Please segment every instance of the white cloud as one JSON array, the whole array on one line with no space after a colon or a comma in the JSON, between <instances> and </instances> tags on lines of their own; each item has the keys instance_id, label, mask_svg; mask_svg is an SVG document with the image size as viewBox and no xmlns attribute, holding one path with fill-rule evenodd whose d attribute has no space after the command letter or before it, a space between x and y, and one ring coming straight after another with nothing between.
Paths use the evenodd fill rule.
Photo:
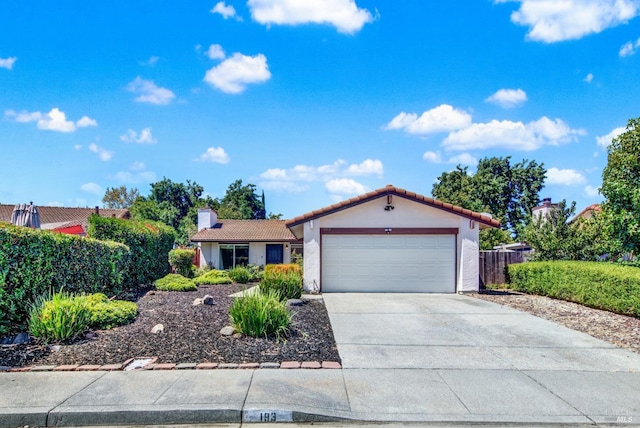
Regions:
<instances>
[{"instance_id":1,"label":"white cloud","mask_svg":"<svg viewBox=\"0 0 640 428\"><path fill-rule=\"evenodd\" d=\"M625 57L630 56L635 54L637 49L640 48L640 38L638 38L635 42L631 41L630 41L626 43L620 48L619 55L621 57Z\"/></svg>"},{"instance_id":2,"label":"white cloud","mask_svg":"<svg viewBox=\"0 0 640 428\"><path fill-rule=\"evenodd\" d=\"M354 0L248 0L248 4L253 19L262 24L268 25L272 24L281 25L297 25L311 23L330 25L334 26L340 33L352 34L360 30L366 23L373 22L374 18L368 10L359 8Z\"/></svg>"},{"instance_id":3,"label":"white cloud","mask_svg":"<svg viewBox=\"0 0 640 428\"><path fill-rule=\"evenodd\" d=\"M553 185L561 185L570 186L579 185L585 183L586 181L585 177L579 172L573 169L560 169L553 167L547 170L546 184Z\"/></svg>"},{"instance_id":4,"label":"white cloud","mask_svg":"<svg viewBox=\"0 0 640 428\"><path fill-rule=\"evenodd\" d=\"M219 14L225 19L236 17L236 13L235 8L231 5L226 5L224 1L219 1L210 11L210 13L215 14Z\"/></svg>"},{"instance_id":5,"label":"white cloud","mask_svg":"<svg viewBox=\"0 0 640 428\"><path fill-rule=\"evenodd\" d=\"M145 165L144 162L139 161L135 161L130 165L130 169L133 171L142 171L145 169Z\"/></svg>"},{"instance_id":6,"label":"white cloud","mask_svg":"<svg viewBox=\"0 0 640 428\"><path fill-rule=\"evenodd\" d=\"M75 150L80 150L82 149L82 145L78 144L75 144L74 147Z\"/></svg>"},{"instance_id":7,"label":"white cloud","mask_svg":"<svg viewBox=\"0 0 640 428\"><path fill-rule=\"evenodd\" d=\"M120 140L126 143L151 144L156 144L157 140L152 135L151 127L148 127L141 130L139 134L135 131L131 129L128 129L126 134L120 136Z\"/></svg>"},{"instance_id":8,"label":"white cloud","mask_svg":"<svg viewBox=\"0 0 640 428\"><path fill-rule=\"evenodd\" d=\"M197 158L196 161L206 162L210 162L224 164L229 163L230 159L228 155L222 147L209 147L206 151Z\"/></svg>"},{"instance_id":9,"label":"white cloud","mask_svg":"<svg viewBox=\"0 0 640 428\"><path fill-rule=\"evenodd\" d=\"M425 112L419 117L414 113L408 113L402 112L392 119L383 129L390 130L404 129L404 131L413 134L421 134L423 135L442 132L448 132L468 127L472 122L472 116L462 110L456 109L448 104L443 104Z\"/></svg>"},{"instance_id":10,"label":"white cloud","mask_svg":"<svg viewBox=\"0 0 640 428\"><path fill-rule=\"evenodd\" d=\"M103 191L102 187L95 183L91 182L80 185L81 190L88 193L97 194L101 194L104 192Z\"/></svg>"},{"instance_id":11,"label":"white cloud","mask_svg":"<svg viewBox=\"0 0 640 428\"><path fill-rule=\"evenodd\" d=\"M148 60L143 61L139 61L139 64L143 66L148 66L153 67L157 64L160 59L160 57L156 56L152 56L147 59Z\"/></svg>"},{"instance_id":12,"label":"white cloud","mask_svg":"<svg viewBox=\"0 0 640 428\"><path fill-rule=\"evenodd\" d=\"M83 116L82 118L77 121L76 120L76 125L78 128L89 127L94 127L98 125L96 120L88 117L89 116Z\"/></svg>"},{"instance_id":13,"label":"white cloud","mask_svg":"<svg viewBox=\"0 0 640 428\"><path fill-rule=\"evenodd\" d=\"M213 44L211 45L210 45L206 53L207 56L211 59L224 59L226 56L225 52L219 44Z\"/></svg>"},{"instance_id":14,"label":"white cloud","mask_svg":"<svg viewBox=\"0 0 640 428\"><path fill-rule=\"evenodd\" d=\"M442 163L442 158L440 153L438 152L437 152L428 151L423 154L423 159L431 163L435 163L437 164Z\"/></svg>"},{"instance_id":15,"label":"white cloud","mask_svg":"<svg viewBox=\"0 0 640 428\"><path fill-rule=\"evenodd\" d=\"M156 181L156 175L154 172L146 170L146 165L142 162L136 161L131 164L128 171L120 171L115 174L112 178L120 182L132 184L145 183L150 183Z\"/></svg>"},{"instance_id":16,"label":"white cloud","mask_svg":"<svg viewBox=\"0 0 640 428\"><path fill-rule=\"evenodd\" d=\"M254 56L247 56L240 53L234 53L231 57L207 71L205 76L204 81L226 93L235 94L243 92L249 83L261 83L270 79L271 74L268 68L266 57L262 54Z\"/></svg>"},{"instance_id":17,"label":"white cloud","mask_svg":"<svg viewBox=\"0 0 640 428\"><path fill-rule=\"evenodd\" d=\"M65 113L56 107L47 113L37 112L27 112L25 111L18 113L12 110L6 110L5 116L21 123L36 122L39 129L66 133L75 131L78 127L97 126L97 123L94 119L84 116L75 123L67 119Z\"/></svg>"},{"instance_id":18,"label":"white cloud","mask_svg":"<svg viewBox=\"0 0 640 428\"><path fill-rule=\"evenodd\" d=\"M377 160L368 159L359 164L353 164L348 167L346 172L350 174L359 175L376 175L381 177L383 174L383 165L381 161Z\"/></svg>"},{"instance_id":19,"label":"white cloud","mask_svg":"<svg viewBox=\"0 0 640 428\"><path fill-rule=\"evenodd\" d=\"M620 135L626 131L626 127L617 127L607 134L603 136L597 136L596 139L597 144L604 149L605 149L611 144L612 140Z\"/></svg>"},{"instance_id":20,"label":"white cloud","mask_svg":"<svg viewBox=\"0 0 640 428\"><path fill-rule=\"evenodd\" d=\"M527 101L527 96L525 92L521 89L500 89L484 101L496 104L504 108L512 108L518 106Z\"/></svg>"},{"instance_id":21,"label":"white cloud","mask_svg":"<svg viewBox=\"0 0 640 428\"><path fill-rule=\"evenodd\" d=\"M599 188L594 187L590 185L586 185L588 186L585 186L584 191L585 195L591 197L597 197L599 194Z\"/></svg>"},{"instance_id":22,"label":"white cloud","mask_svg":"<svg viewBox=\"0 0 640 428\"><path fill-rule=\"evenodd\" d=\"M344 179L349 176L376 176L381 177L384 169L381 161L371 159L367 159L360 163L356 164L349 164L341 158L332 163L318 166L298 165L288 169L278 168L272 168L267 170L260 175L260 186L265 189L292 192L300 192L305 190L309 187L307 183L316 182L326 182Z\"/></svg>"},{"instance_id":23,"label":"white cloud","mask_svg":"<svg viewBox=\"0 0 640 428\"><path fill-rule=\"evenodd\" d=\"M452 157L445 161L443 159L440 152L427 151L423 155L423 159L428 162L436 164L442 164L442 163L459 165L458 164L474 166L477 165L478 161L475 157L468 153L462 153L458 155Z\"/></svg>"},{"instance_id":24,"label":"white cloud","mask_svg":"<svg viewBox=\"0 0 640 428\"><path fill-rule=\"evenodd\" d=\"M325 183L325 186L328 191L333 194L348 195L359 195L368 192L370 189L352 179L344 179L332 179Z\"/></svg>"},{"instance_id":25,"label":"white cloud","mask_svg":"<svg viewBox=\"0 0 640 428\"><path fill-rule=\"evenodd\" d=\"M493 120L487 123L476 123L464 129L450 133L441 144L448 150L472 150L494 148L498 147L514 150L521 150L530 151L535 150L545 145L557 145L575 141L579 135L584 135L586 131L578 129L572 129L559 119L553 120L543 116L541 119L525 124L521 122L514 122L506 120L501 121Z\"/></svg>"},{"instance_id":26,"label":"white cloud","mask_svg":"<svg viewBox=\"0 0 640 428\"><path fill-rule=\"evenodd\" d=\"M6 58L0 58L0 68L4 68L10 70L12 70L14 64L17 60L17 58L15 57L10 57Z\"/></svg>"},{"instance_id":27,"label":"white cloud","mask_svg":"<svg viewBox=\"0 0 640 428\"><path fill-rule=\"evenodd\" d=\"M598 33L608 28L623 24L639 14L638 0L495 0L496 3L503 3L509 1L520 1L520 8L511 14L511 22L529 27L526 39L548 43L579 39L587 35Z\"/></svg>"},{"instance_id":28,"label":"white cloud","mask_svg":"<svg viewBox=\"0 0 640 428\"><path fill-rule=\"evenodd\" d=\"M584 79L585 82L587 83L591 83L593 81L594 75L591 73L589 73Z\"/></svg>"},{"instance_id":29,"label":"white cloud","mask_svg":"<svg viewBox=\"0 0 640 428\"><path fill-rule=\"evenodd\" d=\"M447 163L452 164L460 164L465 165L474 166L478 164L478 160L475 157L468 153L461 153L461 154L451 157L447 162Z\"/></svg>"},{"instance_id":30,"label":"white cloud","mask_svg":"<svg viewBox=\"0 0 640 428\"><path fill-rule=\"evenodd\" d=\"M91 143L88 147L90 151L96 153L102 161L108 161L112 158L113 154L113 152L107 150L99 146L95 143Z\"/></svg>"},{"instance_id":31,"label":"white cloud","mask_svg":"<svg viewBox=\"0 0 640 428\"><path fill-rule=\"evenodd\" d=\"M149 103L159 105L167 105L175 98L175 94L170 89L159 87L152 80L144 80L137 76L135 80L131 82L127 86L127 90L138 95L134 100L137 102Z\"/></svg>"}]
</instances>

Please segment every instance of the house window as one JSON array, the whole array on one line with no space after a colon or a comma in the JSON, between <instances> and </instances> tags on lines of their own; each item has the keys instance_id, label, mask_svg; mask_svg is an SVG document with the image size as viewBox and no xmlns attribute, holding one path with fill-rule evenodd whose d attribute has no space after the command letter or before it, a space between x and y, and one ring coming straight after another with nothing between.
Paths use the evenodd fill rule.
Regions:
<instances>
[{"instance_id":1,"label":"house window","mask_svg":"<svg viewBox=\"0 0 640 428\"><path fill-rule=\"evenodd\" d=\"M220 269L231 269L237 266L246 266L249 262L249 244L222 244L220 247Z\"/></svg>"}]
</instances>

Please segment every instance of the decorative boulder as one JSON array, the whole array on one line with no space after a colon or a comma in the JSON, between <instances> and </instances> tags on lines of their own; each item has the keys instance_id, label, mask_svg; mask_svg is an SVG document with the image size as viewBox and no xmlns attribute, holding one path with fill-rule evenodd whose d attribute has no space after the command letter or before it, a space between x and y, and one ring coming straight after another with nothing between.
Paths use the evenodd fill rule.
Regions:
<instances>
[{"instance_id":1,"label":"decorative boulder","mask_svg":"<svg viewBox=\"0 0 640 428\"><path fill-rule=\"evenodd\" d=\"M230 326L225 326L227 327L223 327L220 331L220 334L224 336L232 336L235 332L235 328Z\"/></svg>"},{"instance_id":2,"label":"decorative boulder","mask_svg":"<svg viewBox=\"0 0 640 428\"><path fill-rule=\"evenodd\" d=\"M203 299L203 303L206 305L212 305L214 304L214 300L213 296L209 295L205 295Z\"/></svg>"},{"instance_id":3,"label":"decorative boulder","mask_svg":"<svg viewBox=\"0 0 640 428\"><path fill-rule=\"evenodd\" d=\"M202 305L203 303L203 298L197 298L193 301L192 305L195 306Z\"/></svg>"},{"instance_id":4,"label":"decorative boulder","mask_svg":"<svg viewBox=\"0 0 640 428\"><path fill-rule=\"evenodd\" d=\"M162 333L164 332L164 328L163 324L157 324L152 328L151 333L156 334Z\"/></svg>"},{"instance_id":5,"label":"decorative boulder","mask_svg":"<svg viewBox=\"0 0 640 428\"><path fill-rule=\"evenodd\" d=\"M286 302L286 307L301 306L305 303L302 300L298 299L288 299Z\"/></svg>"}]
</instances>

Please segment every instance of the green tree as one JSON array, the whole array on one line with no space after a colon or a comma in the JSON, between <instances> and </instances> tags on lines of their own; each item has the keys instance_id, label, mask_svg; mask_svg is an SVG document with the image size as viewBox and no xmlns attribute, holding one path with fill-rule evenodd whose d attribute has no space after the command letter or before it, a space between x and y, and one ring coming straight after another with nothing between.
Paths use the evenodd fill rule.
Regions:
<instances>
[{"instance_id":1,"label":"green tree","mask_svg":"<svg viewBox=\"0 0 640 428\"><path fill-rule=\"evenodd\" d=\"M260 198L256 193L256 186L252 184L243 185L242 180L237 180L229 186L224 197L220 200L215 199L213 208L217 211L219 219L265 219L266 215L264 199L264 191Z\"/></svg>"},{"instance_id":2,"label":"green tree","mask_svg":"<svg viewBox=\"0 0 640 428\"><path fill-rule=\"evenodd\" d=\"M512 236L517 238L525 225L527 217L533 207L537 206L540 200L538 195L543 186L546 175L546 171L542 164L532 161L524 160L512 166L510 157L492 157L480 160L475 174L471 175L466 167L457 166L456 170L442 174L434 185L432 194L437 199L475 211L482 212L489 212L502 223L502 228ZM489 239L502 240L507 237L503 234L498 234L484 233Z\"/></svg>"},{"instance_id":3,"label":"green tree","mask_svg":"<svg viewBox=\"0 0 640 428\"><path fill-rule=\"evenodd\" d=\"M534 259L544 261L551 260L574 260L576 252L576 226L572 226L569 221L573 216L575 212L575 202L572 202L571 206L567 207L566 200L562 200L557 206L552 208L545 214L540 214L532 216L522 232L522 236L527 243L535 250Z\"/></svg>"},{"instance_id":4,"label":"green tree","mask_svg":"<svg viewBox=\"0 0 640 428\"><path fill-rule=\"evenodd\" d=\"M103 207L109 209L123 209L131 207L135 201L140 195L137 188L133 188L129 190L124 185L117 188L115 187L106 189L104 197L102 199Z\"/></svg>"},{"instance_id":5,"label":"green tree","mask_svg":"<svg viewBox=\"0 0 640 428\"><path fill-rule=\"evenodd\" d=\"M614 139L608 149L607 165L603 172L603 181L601 192L606 199L603 205L603 212L609 222L612 237L618 240L622 251L634 254L640 250L640 118L630 119L625 132Z\"/></svg>"}]
</instances>

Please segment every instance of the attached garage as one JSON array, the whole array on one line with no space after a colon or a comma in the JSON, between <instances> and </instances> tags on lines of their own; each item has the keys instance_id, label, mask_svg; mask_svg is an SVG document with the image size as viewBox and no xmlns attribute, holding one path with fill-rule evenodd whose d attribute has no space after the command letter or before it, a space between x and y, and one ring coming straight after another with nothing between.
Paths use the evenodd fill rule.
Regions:
<instances>
[{"instance_id":1,"label":"attached garage","mask_svg":"<svg viewBox=\"0 0 640 428\"><path fill-rule=\"evenodd\" d=\"M488 216L388 185L384 188L311 212L287 221L286 225L297 238L304 241L304 286L307 291L326 292L453 293L479 290L479 285L479 229L489 227L499 227L499 222Z\"/></svg>"},{"instance_id":2,"label":"attached garage","mask_svg":"<svg viewBox=\"0 0 640 428\"><path fill-rule=\"evenodd\" d=\"M394 235L385 233L356 235L322 234L322 292L455 292L455 235Z\"/></svg>"}]
</instances>

